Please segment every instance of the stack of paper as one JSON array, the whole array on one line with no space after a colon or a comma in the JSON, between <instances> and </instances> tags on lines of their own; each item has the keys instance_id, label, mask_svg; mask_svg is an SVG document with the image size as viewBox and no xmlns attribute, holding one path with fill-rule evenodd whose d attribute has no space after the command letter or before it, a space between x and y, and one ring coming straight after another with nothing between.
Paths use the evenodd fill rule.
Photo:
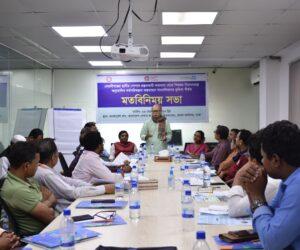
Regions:
<instances>
[{"instance_id":1,"label":"stack of paper","mask_svg":"<svg viewBox=\"0 0 300 250\"><path fill-rule=\"evenodd\" d=\"M139 190L151 190L158 189L158 180L156 179L150 179L148 180L144 180L146 181L139 180L139 184L138 186Z\"/></svg>"}]
</instances>

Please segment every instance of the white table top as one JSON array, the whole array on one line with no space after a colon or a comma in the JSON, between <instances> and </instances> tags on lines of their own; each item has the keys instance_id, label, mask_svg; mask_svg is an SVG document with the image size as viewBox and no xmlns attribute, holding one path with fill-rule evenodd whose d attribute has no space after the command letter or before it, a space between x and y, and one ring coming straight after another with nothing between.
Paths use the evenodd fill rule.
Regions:
<instances>
[{"instance_id":1,"label":"white table top","mask_svg":"<svg viewBox=\"0 0 300 250\"><path fill-rule=\"evenodd\" d=\"M230 230L238 230L246 227L236 226L214 225L197 225L198 216L198 209L202 206L208 206L214 203L199 203L195 202L195 230L192 232L183 232L182 226L181 209L181 184L177 182L175 190L168 190L167 181L170 166L175 164L171 163L154 163L150 160L148 166L147 164L145 175L150 178L156 178L159 182L159 186L158 190L150 190L140 191L141 203L141 219L137 222L131 221L129 217L129 210L128 206L124 209L117 211L117 214L124 218L127 223L126 225L88 228L89 229L101 233L101 236L93 239L82 242L76 244L75 249L94 249L101 244L107 246L132 247L177 246L178 250L191 250L195 241L195 235L197 230L204 230L206 233L206 238L211 250L218 249L212 237L220 233L224 233ZM100 209L75 209L76 205L83 200L88 200L92 198L79 198L70 205L72 216L86 214L94 214ZM59 224L62 216L60 215L50 224L42 232L53 230L59 228ZM175 178L180 177L179 166L175 166ZM27 245L33 249L41 249L35 246ZM228 189L228 186L219 186L223 189ZM128 201L128 196L126 193L124 199ZM219 202L214 204L222 205L223 203ZM110 195L104 198L114 197Z\"/></svg>"}]
</instances>

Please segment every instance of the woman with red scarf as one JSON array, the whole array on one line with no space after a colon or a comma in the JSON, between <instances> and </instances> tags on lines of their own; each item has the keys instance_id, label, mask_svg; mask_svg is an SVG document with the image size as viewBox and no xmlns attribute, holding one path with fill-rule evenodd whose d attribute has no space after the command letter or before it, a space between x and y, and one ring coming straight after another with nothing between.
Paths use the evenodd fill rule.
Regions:
<instances>
[{"instance_id":1,"label":"woman with red scarf","mask_svg":"<svg viewBox=\"0 0 300 250\"><path fill-rule=\"evenodd\" d=\"M199 158L200 154L203 153L205 153L204 154L208 152L208 146L204 143L205 139L205 136L203 131L199 130L194 133L194 143L188 144L185 150L185 153L188 154L193 157L198 158Z\"/></svg>"},{"instance_id":2,"label":"woman with red scarf","mask_svg":"<svg viewBox=\"0 0 300 250\"><path fill-rule=\"evenodd\" d=\"M120 142L113 143L110 150L110 155L109 159L112 160L114 160L121 152L127 155L133 154L137 152L138 151L136 145L128 140L129 136L127 131L123 130L124 131L120 131L118 136L120 141Z\"/></svg>"}]
</instances>

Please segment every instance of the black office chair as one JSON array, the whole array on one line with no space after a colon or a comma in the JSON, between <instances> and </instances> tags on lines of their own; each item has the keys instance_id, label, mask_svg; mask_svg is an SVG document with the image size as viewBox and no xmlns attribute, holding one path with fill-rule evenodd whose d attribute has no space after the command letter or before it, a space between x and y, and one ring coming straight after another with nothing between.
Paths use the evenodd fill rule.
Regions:
<instances>
[{"instance_id":1,"label":"black office chair","mask_svg":"<svg viewBox=\"0 0 300 250\"><path fill-rule=\"evenodd\" d=\"M67 177L71 177L71 173L68 165L62 153L60 151L59 153L59 158L61 166L62 166L63 172L62 174Z\"/></svg>"},{"instance_id":2,"label":"black office chair","mask_svg":"<svg viewBox=\"0 0 300 250\"><path fill-rule=\"evenodd\" d=\"M207 147L208 145L209 151L210 151L214 149L214 147L219 143L215 142L206 142Z\"/></svg>"},{"instance_id":3,"label":"black office chair","mask_svg":"<svg viewBox=\"0 0 300 250\"><path fill-rule=\"evenodd\" d=\"M193 142L189 142L185 143L185 144L183 152L182 150L181 152L184 153L185 152L188 145L193 144Z\"/></svg>"}]
</instances>

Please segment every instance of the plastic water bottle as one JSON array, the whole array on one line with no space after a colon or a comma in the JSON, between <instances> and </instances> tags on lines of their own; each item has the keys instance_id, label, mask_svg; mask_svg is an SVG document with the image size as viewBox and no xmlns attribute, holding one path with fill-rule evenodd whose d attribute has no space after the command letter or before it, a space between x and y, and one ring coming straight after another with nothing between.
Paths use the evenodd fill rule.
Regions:
<instances>
[{"instance_id":1,"label":"plastic water bottle","mask_svg":"<svg viewBox=\"0 0 300 250\"><path fill-rule=\"evenodd\" d=\"M174 190L175 188L175 182L174 169L175 168L171 167L168 178L168 186L169 190Z\"/></svg>"},{"instance_id":2,"label":"plastic water bottle","mask_svg":"<svg viewBox=\"0 0 300 250\"><path fill-rule=\"evenodd\" d=\"M189 179L189 167L190 166L186 165L184 167L184 179Z\"/></svg>"},{"instance_id":3,"label":"plastic water bottle","mask_svg":"<svg viewBox=\"0 0 300 250\"><path fill-rule=\"evenodd\" d=\"M129 196L129 213L130 219L135 220L135 221L139 220L140 216L140 201L139 194L136 182L132 182L131 185L131 190Z\"/></svg>"},{"instance_id":4,"label":"plastic water bottle","mask_svg":"<svg viewBox=\"0 0 300 250\"><path fill-rule=\"evenodd\" d=\"M202 152L201 151L200 158L200 162L201 164L205 163L205 154Z\"/></svg>"},{"instance_id":5,"label":"plastic water bottle","mask_svg":"<svg viewBox=\"0 0 300 250\"><path fill-rule=\"evenodd\" d=\"M203 169L203 188L205 188L210 187L211 181L211 170L209 166L207 165L205 165Z\"/></svg>"},{"instance_id":6,"label":"plastic water bottle","mask_svg":"<svg viewBox=\"0 0 300 250\"><path fill-rule=\"evenodd\" d=\"M175 163L180 163L180 156L179 149L177 146L174 153Z\"/></svg>"},{"instance_id":7,"label":"plastic water bottle","mask_svg":"<svg viewBox=\"0 0 300 250\"><path fill-rule=\"evenodd\" d=\"M122 200L124 195L124 184L122 176L122 171L119 167L117 170L116 176L115 191L115 195L117 200Z\"/></svg>"},{"instance_id":8,"label":"plastic water bottle","mask_svg":"<svg viewBox=\"0 0 300 250\"><path fill-rule=\"evenodd\" d=\"M130 175L130 179L131 183L136 182L138 186L138 173L136 165L133 165L132 168L132 170Z\"/></svg>"},{"instance_id":9,"label":"plastic water bottle","mask_svg":"<svg viewBox=\"0 0 300 250\"><path fill-rule=\"evenodd\" d=\"M185 180L183 181L182 192L181 197L181 201L184 202L185 196L186 191L191 191L191 188L189 180Z\"/></svg>"},{"instance_id":10,"label":"plastic water bottle","mask_svg":"<svg viewBox=\"0 0 300 250\"><path fill-rule=\"evenodd\" d=\"M196 236L196 241L193 247L193 250L210 250L210 249L205 239L206 239L206 235L204 231L197 231Z\"/></svg>"},{"instance_id":11,"label":"plastic water bottle","mask_svg":"<svg viewBox=\"0 0 300 250\"><path fill-rule=\"evenodd\" d=\"M138 174L144 175L144 168L142 155L141 155L138 160Z\"/></svg>"},{"instance_id":12,"label":"plastic water bottle","mask_svg":"<svg viewBox=\"0 0 300 250\"><path fill-rule=\"evenodd\" d=\"M182 203L182 209L183 227L183 231L188 231L186 232L193 231L194 229L194 211L193 200L191 194L191 190L187 190L186 192L185 190L185 195L184 199Z\"/></svg>"},{"instance_id":13,"label":"plastic water bottle","mask_svg":"<svg viewBox=\"0 0 300 250\"><path fill-rule=\"evenodd\" d=\"M71 211L68 209L64 209L63 214L63 218L61 222L60 228L61 236L61 249L68 250L74 250L75 248L75 228L74 223L71 217Z\"/></svg>"},{"instance_id":14,"label":"plastic water bottle","mask_svg":"<svg viewBox=\"0 0 300 250\"><path fill-rule=\"evenodd\" d=\"M151 143L150 148L150 152L151 156L154 156L155 152L154 151L154 147L153 143Z\"/></svg>"}]
</instances>

